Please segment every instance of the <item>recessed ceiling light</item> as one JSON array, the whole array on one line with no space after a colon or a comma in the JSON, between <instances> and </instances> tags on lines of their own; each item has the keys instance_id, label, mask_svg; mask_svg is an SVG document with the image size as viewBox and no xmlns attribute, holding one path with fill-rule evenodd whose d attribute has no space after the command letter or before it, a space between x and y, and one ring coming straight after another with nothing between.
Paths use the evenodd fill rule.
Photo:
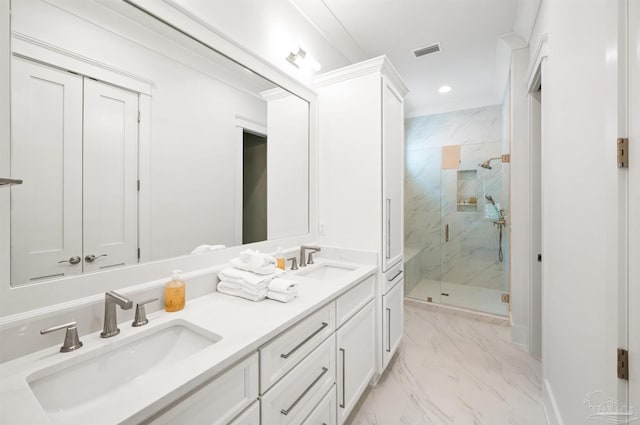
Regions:
<instances>
[{"instance_id":1,"label":"recessed ceiling light","mask_svg":"<svg viewBox=\"0 0 640 425\"><path fill-rule=\"evenodd\" d=\"M453 89L449 86L445 85L438 89L439 93L447 93L451 91Z\"/></svg>"}]
</instances>

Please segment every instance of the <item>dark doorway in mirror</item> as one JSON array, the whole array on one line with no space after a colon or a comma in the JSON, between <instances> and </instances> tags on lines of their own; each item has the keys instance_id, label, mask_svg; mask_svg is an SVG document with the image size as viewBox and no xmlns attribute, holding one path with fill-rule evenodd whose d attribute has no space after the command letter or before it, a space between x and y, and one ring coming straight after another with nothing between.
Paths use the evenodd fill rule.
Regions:
<instances>
[{"instance_id":1,"label":"dark doorway in mirror","mask_svg":"<svg viewBox=\"0 0 640 425\"><path fill-rule=\"evenodd\" d=\"M243 194L242 243L244 244L267 240L267 137L243 131Z\"/></svg>"}]
</instances>

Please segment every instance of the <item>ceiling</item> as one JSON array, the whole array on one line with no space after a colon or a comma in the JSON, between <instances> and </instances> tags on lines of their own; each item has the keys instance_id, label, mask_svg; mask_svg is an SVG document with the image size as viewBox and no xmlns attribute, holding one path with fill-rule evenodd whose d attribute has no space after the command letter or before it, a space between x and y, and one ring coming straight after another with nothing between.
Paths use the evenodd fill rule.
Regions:
<instances>
[{"instance_id":1,"label":"ceiling","mask_svg":"<svg viewBox=\"0 0 640 425\"><path fill-rule=\"evenodd\" d=\"M289 0L351 63L381 55L387 55L410 89L405 105L406 116L415 116L501 103L508 76L510 48L525 46L528 34L515 35L514 31L522 30L522 12L532 12L533 0ZM442 52L416 58L412 51L433 43L440 43ZM440 94L437 89L444 85L452 86L450 93ZM514 37L521 41L514 44Z\"/></svg>"}]
</instances>

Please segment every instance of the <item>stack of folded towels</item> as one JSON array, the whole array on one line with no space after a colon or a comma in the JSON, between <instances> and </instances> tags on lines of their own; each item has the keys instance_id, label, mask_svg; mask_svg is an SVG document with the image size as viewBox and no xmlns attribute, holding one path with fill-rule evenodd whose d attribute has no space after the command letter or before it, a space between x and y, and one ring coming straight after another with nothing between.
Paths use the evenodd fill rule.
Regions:
<instances>
[{"instance_id":1,"label":"stack of folded towels","mask_svg":"<svg viewBox=\"0 0 640 425\"><path fill-rule=\"evenodd\" d=\"M219 292L255 301L261 301L267 297L282 302L288 302L297 296L297 285L294 281L276 277L284 271L277 268L275 258L254 250L247 250L240 253L239 257L231 260L232 267L223 269L218 276L220 280L217 287Z\"/></svg>"}]
</instances>

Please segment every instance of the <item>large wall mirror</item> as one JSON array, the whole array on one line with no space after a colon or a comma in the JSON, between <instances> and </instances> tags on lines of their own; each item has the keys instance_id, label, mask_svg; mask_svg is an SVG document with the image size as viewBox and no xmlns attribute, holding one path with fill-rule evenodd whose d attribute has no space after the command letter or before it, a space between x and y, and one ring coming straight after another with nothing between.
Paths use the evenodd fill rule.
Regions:
<instances>
[{"instance_id":1,"label":"large wall mirror","mask_svg":"<svg viewBox=\"0 0 640 425\"><path fill-rule=\"evenodd\" d=\"M1 190L10 190L10 204L0 206L10 217L11 257L11 286L22 285L267 240L309 233L309 103L177 30L122 1L114 7L90 0L22 0L12 2L11 27L11 139L0 142L10 144L10 176L23 182Z\"/></svg>"}]
</instances>

